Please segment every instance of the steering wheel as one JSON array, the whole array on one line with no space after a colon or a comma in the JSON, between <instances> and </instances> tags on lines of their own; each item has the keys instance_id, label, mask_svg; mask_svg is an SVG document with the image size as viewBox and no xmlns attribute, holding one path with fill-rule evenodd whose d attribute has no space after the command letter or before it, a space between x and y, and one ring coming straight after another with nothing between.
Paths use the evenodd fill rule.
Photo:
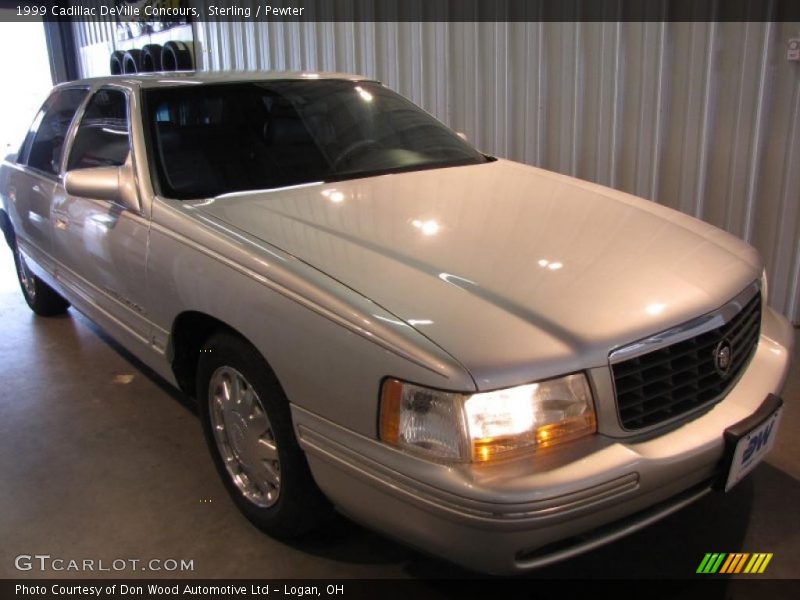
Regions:
<instances>
[{"instance_id":1,"label":"steering wheel","mask_svg":"<svg viewBox=\"0 0 800 600\"><path fill-rule=\"evenodd\" d=\"M332 167L335 171L339 165L356 152L372 146L381 147L380 143L373 139L363 139L354 142L344 149L334 161Z\"/></svg>"}]
</instances>

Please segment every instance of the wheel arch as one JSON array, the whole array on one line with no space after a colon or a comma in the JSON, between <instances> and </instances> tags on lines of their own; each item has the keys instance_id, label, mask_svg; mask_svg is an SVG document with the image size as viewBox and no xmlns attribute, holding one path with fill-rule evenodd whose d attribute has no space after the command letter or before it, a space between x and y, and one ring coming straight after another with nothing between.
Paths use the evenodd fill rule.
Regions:
<instances>
[{"instance_id":1,"label":"wheel arch","mask_svg":"<svg viewBox=\"0 0 800 600\"><path fill-rule=\"evenodd\" d=\"M12 222L8 214L4 209L0 208L0 230L2 230L6 242L10 248L14 249L15 239L15 234Z\"/></svg>"},{"instance_id":2,"label":"wheel arch","mask_svg":"<svg viewBox=\"0 0 800 600\"><path fill-rule=\"evenodd\" d=\"M236 335L252 346L257 350L257 346L248 337L231 325L205 312L192 310L187 310L177 315L173 321L167 351L175 378L181 390L192 398L196 398L196 376L200 352L204 343L214 334L223 331ZM259 352L265 362L266 358Z\"/></svg>"}]
</instances>

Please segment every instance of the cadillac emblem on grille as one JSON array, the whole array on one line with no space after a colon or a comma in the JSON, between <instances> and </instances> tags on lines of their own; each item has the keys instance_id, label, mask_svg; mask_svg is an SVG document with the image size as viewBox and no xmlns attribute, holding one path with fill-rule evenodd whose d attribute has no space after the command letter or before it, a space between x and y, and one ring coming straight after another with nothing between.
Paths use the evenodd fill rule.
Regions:
<instances>
[{"instance_id":1,"label":"cadillac emblem on grille","mask_svg":"<svg viewBox=\"0 0 800 600\"><path fill-rule=\"evenodd\" d=\"M736 381L754 354L759 341L761 316L761 297L756 286L751 285L736 298L714 314L719 316L725 313L725 323L713 329L703 330L691 337L665 345L660 344L673 333L668 330L650 339L659 344L658 349L642 352L642 345L647 346L647 340L638 342L627 347L634 356L616 360L617 353L626 349L615 350L610 356L620 425L627 431L641 430L687 414L722 399ZM694 322L689 322L675 331L689 331ZM708 317L703 317L702 324L708 323Z\"/></svg>"},{"instance_id":2,"label":"cadillac emblem on grille","mask_svg":"<svg viewBox=\"0 0 800 600\"><path fill-rule=\"evenodd\" d=\"M727 376L730 370L732 362L732 350L731 345L727 340L723 340L715 347L713 355L715 367L718 373L724 377Z\"/></svg>"}]
</instances>

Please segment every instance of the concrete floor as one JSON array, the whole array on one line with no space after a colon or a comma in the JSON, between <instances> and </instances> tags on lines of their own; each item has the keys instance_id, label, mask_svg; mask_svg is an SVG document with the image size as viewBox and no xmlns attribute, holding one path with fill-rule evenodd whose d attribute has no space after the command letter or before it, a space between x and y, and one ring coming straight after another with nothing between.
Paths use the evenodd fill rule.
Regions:
<instances>
[{"instance_id":1,"label":"concrete floor","mask_svg":"<svg viewBox=\"0 0 800 600\"><path fill-rule=\"evenodd\" d=\"M94 576L90 573L21 573L13 567L18 554L48 554L54 557L102 559L106 564L117 558L193 559L194 571L184 575L206 578L228 577L287 578L301 577L396 578L466 577L470 574L376 535L342 518L311 539L289 545L271 539L251 526L230 503L210 460L195 412L189 403L72 309L65 318L36 318L24 304L16 282L10 253L3 246L0 254L0 466L0 577ZM800 578L800 369L796 362L785 392L786 410L775 449L767 461L731 493L711 495L654 526L582 557L533 573L532 577L692 577L704 553L717 551L774 552L767 574L773 577ZM159 573L123 572L109 575L156 577Z\"/></svg>"}]
</instances>

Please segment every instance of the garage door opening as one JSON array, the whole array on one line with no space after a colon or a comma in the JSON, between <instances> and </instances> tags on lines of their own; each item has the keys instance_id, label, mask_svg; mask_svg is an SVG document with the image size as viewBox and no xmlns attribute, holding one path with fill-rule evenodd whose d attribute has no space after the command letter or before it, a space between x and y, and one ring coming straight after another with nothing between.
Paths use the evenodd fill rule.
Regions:
<instances>
[{"instance_id":1,"label":"garage door opening","mask_svg":"<svg viewBox=\"0 0 800 600\"><path fill-rule=\"evenodd\" d=\"M6 82L5 93L0 94L0 158L17 152L26 132L52 85L52 81L43 22L9 22L10 16L15 10L0 10L0 55L3 59L0 63L0 80Z\"/></svg>"}]
</instances>

